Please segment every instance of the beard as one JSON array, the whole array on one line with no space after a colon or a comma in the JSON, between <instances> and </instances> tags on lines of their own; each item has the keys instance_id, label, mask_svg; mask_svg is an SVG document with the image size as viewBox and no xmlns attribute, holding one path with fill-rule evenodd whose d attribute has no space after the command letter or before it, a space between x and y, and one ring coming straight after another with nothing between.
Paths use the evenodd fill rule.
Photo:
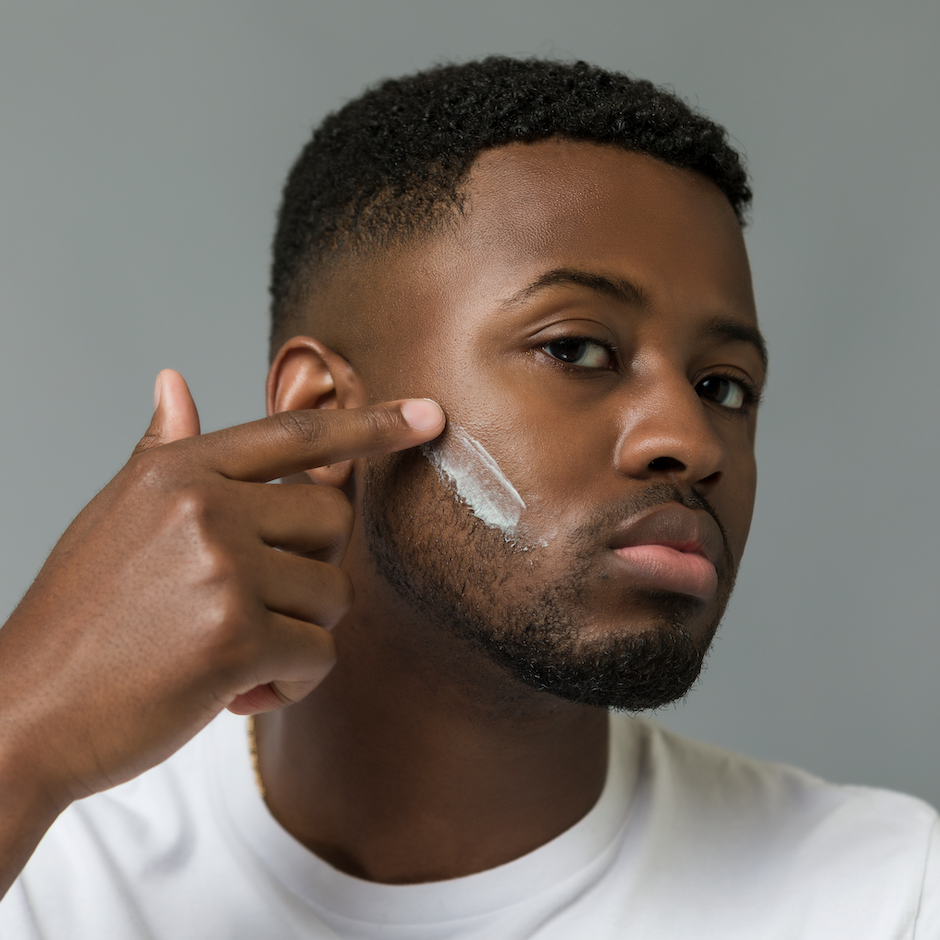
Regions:
<instances>
[{"instance_id":1,"label":"beard","mask_svg":"<svg viewBox=\"0 0 940 940\"><path fill-rule=\"evenodd\" d=\"M556 538L551 546L523 543L483 524L431 468L418 449L370 460L364 477L362 517L370 553L380 575L425 619L481 652L519 683L579 704L632 712L658 708L685 696L697 680L732 590L736 566L723 528L709 504L666 483L652 483L639 494L598 510L566 537ZM671 501L708 512L719 523L725 554L718 571L718 590L703 621L703 602L687 595L632 587L627 598L611 590L601 562L613 526L634 515ZM614 625L597 629L597 611L613 616Z\"/></svg>"}]
</instances>

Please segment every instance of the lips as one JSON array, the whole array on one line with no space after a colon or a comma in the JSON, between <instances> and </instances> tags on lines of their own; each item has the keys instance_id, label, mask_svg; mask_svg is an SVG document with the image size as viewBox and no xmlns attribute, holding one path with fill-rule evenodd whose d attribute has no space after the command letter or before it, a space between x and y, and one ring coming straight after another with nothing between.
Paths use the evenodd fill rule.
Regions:
<instances>
[{"instance_id":1,"label":"lips","mask_svg":"<svg viewBox=\"0 0 940 940\"><path fill-rule=\"evenodd\" d=\"M688 595L705 601L714 596L718 587L717 570L723 556L723 537L717 522L705 510L693 510L676 503L670 503L631 519L617 531L611 545L620 570L653 588Z\"/></svg>"}]
</instances>

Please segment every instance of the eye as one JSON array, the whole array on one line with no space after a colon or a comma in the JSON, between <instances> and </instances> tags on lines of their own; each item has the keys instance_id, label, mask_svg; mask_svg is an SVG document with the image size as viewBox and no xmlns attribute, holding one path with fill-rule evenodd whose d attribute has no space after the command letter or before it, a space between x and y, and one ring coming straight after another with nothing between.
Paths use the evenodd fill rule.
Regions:
<instances>
[{"instance_id":1,"label":"eye","mask_svg":"<svg viewBox=\"0 0 940 940\"><path fill-rule=\"evenodd\" d=\"M551 357L561 362L574 366L590 369L610 369L614 367L615 361L613 350L598 341L587 338L564 338L544 344L541 348Z\"/></svg>"},{"instance_id":2,"label":"eye","mask_svg":"<svg viewBox=\"0 0 940 940\"><path fill-rule=\"evenodd\" d=\"M729 410L741 410L753 401L753 393L745 382L724 376L709 376L699 382L696 386L696 390L699 396Z\"/></svg>"}]
</instances>

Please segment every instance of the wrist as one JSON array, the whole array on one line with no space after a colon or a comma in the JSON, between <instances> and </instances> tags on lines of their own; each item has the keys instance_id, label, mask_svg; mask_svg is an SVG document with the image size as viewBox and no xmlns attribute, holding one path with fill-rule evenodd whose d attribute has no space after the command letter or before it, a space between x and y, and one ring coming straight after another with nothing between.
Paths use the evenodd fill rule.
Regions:
<instances>
[{"instance_id":1,"label":"wrist","mask_svg":"<svg viewBox=\"0 0 940 940\"><path fill-rule=\"evenodd\" d=\"M59 787L42 772L35 749L18 747L8 738L0 734L0 804L4 817L14 810L20 818L52 821L73 801L64 787Z\"/></svg>"},{"instance_id":2,"label":"wrist","mask_svg":"<svg viewBox=\"0 0 940 940\"><path fill-rule=\"evenodd\" d=\"M32 854L38 844L59 814L71 802L66 798L58 799L52 795L46 782L34 772L30 761L25 761L15 748L0 739L0 898L4 895Z\"/></svg>"}]
</instances>

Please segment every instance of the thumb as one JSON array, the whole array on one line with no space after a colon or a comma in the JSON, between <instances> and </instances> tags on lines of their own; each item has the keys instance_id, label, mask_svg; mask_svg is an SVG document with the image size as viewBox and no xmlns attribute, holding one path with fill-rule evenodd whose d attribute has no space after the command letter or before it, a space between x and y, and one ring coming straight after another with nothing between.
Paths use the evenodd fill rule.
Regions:
<instances>
[{"instance_id":1,"label":"thumb","mask_svg":"<svg viewBox=\"0 0 940 940\"><path fill-rule=\"evenodd\" d=\"M155 447L200 434L200 425L197 409L185 380L179 373L171 369L164 369L158 374L154 390L154 412L150 425L134 451L135 455Z\"/></svg>"}]
</instances>

